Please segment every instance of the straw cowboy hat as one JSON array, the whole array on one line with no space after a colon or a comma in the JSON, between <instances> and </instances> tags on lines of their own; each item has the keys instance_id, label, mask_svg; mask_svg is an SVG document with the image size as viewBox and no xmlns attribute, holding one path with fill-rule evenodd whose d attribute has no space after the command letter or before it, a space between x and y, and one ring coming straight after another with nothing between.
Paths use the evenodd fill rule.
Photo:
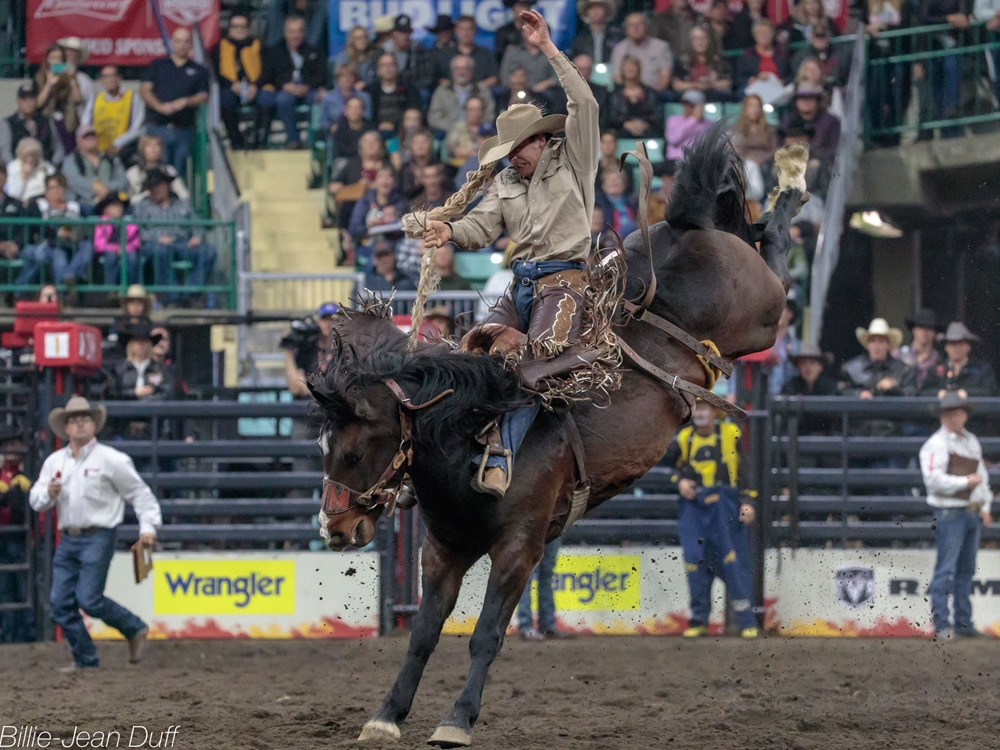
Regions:
<instances>
[{"instance_id":1,"label":"straw cowboy hat","mask_svg":"<svg viewBox=\"0 0 1000 750\"><path fill-rule=\"evenodd\" d=\"M64 441L68 439L65 429L67 420L72 416L83 415L89 415L95 422L95 432L99 432L103 427L106 421L107 412L105 406L91 407L87 399L77 396L70 398L65 407L58 407L49 412L48 423L53 432Z\"/></svg>"},{"instance_id":2,"label":"straw cowboy hat","mask_svg":"<svg viewBox=\"0 0 1000 750\"><path fill-rule=\"evenodd\" d=\"M79 64L83 64L89 56L90 52L83 44L81 38L74 36L61 38L57 40L56 45L64 49L71 49L77 51L79 55Z\"/></svg>"},{"instance_id":3,"label":"straw cowboy hat","mask_svg":"<svg viewBox=\"0 0 1000 750\"><path fill-rule=\"evenodd\" d=\"M890 327L885 318L874 318L869 325L867 330L861 327L856 328L856 335L857 339L862 346L867 347L870 336L882 336L888 338L892 349L899 347L903 339L903 335L901 329Z\"/></svg>"},{"instance_id":4,"label":"straw cowboy hat","mask_svg":"<svg viewBox=\"0 0 1000 750\"><path fill-rule=\"evenodd\" d=\"M480 147L478 156L480 164L493 163L505 157L526 139L539 133L554 133L563 129L567 118L565 115L543 115L540 109L532 104L517 104L500 114L496 121L497 135L486 140Z\"/></svg>"},{"instance_id":5,"label":"straw cowboy hat","mask_svg":"<svg viewBox=\"0 0 1000 750\"><path fill-rule=\"evenodd\" d=\"M127 289L123 304L130 300L141 300L144 304L144 314L148 316L152 308L152 299L144 286L140 284L132 284Z\"/></svg>"},{"instance_id":6,"label":"straw cowboy hat","mask_svg":"<svg viewBox=\"0 0 1000 750\"><path fill-rule=\"evenodd\" d=\"M944 334L939 337L944 343L955 343L965 341L971 343L980 341L980 338L974 334L961 322L956 321L949 324Z\"/></svg>"}]
</instances>

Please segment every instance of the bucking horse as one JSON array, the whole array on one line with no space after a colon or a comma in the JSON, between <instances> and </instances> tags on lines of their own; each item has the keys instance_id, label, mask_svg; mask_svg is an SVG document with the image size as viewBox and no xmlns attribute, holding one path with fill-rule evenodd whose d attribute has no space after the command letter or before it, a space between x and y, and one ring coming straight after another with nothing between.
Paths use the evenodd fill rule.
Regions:
<instances>
[{"instance_id":1,"label":"bucking horse","mask_svg":"<svg viewBox=\"0 0 1000 750\"><path fill-rule=\"evenodd\" d=\"M666 221L628 235L623 244L627 268L622 322L617 331L625 357L621 383L606 405L578 401L566 410L542 410L516 456L512 484L503 501L475 492L470 486L472 459L484 449L476 439L490 422L527 401L518 377L496 356L458 352L437 345L409 351L406 337L386 316L344 310L334 323L331 364L311 377L310 388L326 419L320 438L325 474L320 527L330 549L365 546L374 538L376 519L394 506L405 473L410 477L428 533L421 547L422 594L402 668L377 713L364 725L359 739L398 740L423 672L458 597L465 572L486 554L492 565L484 603L469 644L471 664L458 701L427 742L444 748L469 746L488 671L500 649L515 607L547 542L562 533L567 523L627 488L661 459L680 424L688 418L695 397L711 387L713 368L728 373L730 359L772 347L790 283L786 260L789 225L803 198L805 150L779 155L786 172L771 198L771 208L756 224L748 221L743 164L721 127L716 126L689 150L677 173Z\"/></svg>"}]
</instances>

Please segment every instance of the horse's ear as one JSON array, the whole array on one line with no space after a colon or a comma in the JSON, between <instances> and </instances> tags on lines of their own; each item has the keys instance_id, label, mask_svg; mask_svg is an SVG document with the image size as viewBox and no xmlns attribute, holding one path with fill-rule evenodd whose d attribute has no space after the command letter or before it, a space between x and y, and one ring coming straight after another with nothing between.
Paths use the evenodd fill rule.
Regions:
<instances>
[{"instance_id":1,"label":"horse's ear","mask_svg":"<svg viewBox=\"0 0 1000 750\"><path fill-rule=\"evenodd\" d=\"M307 383L311 395L329 418L341 422L346 422L352 419L355 411L352 404L340 393L327 387L323 382L310 379Z\"/></svg>"}]
</instances>

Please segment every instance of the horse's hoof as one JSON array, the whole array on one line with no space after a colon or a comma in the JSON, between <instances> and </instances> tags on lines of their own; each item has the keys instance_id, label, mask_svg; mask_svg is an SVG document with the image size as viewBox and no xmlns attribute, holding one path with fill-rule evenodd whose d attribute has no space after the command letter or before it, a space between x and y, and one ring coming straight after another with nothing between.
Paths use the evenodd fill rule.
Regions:
<instances>
[{"instance_id":1,"label":"horse's hoof","mask_svg":"<svg viewBox=\"0 0 1000 750\"><path fill-rule=\"evenodd\" d=\"M360 741L374 740L387 741L399 741L401 734L397 725L390 722L373 719L365 724L358 739Z\"/></svg>"},{"instance_id":2,"label":"horse's hoof","mask_svg":"<svg viewBox=\"0 0 1000 750\"><path fill-rule=\"evenodd\" d=\"M442 725L437 727L434 733L426 744L443 748L449 748L468 747L472 742L470 733L459 727L446 725Z\"/></svg>"}]
</instances>

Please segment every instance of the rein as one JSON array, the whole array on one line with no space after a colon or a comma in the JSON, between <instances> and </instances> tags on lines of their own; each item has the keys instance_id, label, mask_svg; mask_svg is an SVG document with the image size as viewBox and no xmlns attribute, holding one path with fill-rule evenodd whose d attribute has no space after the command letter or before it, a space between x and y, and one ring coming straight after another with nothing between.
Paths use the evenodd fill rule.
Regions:
<instances>
[{"instance_id":1,"label":"rein","mask_svg":"<svg viewBox=\"0 0 1000 750\"><path fill-rule=\"evenodd\" d=\"M387 506L389 515L393 512L406 470L412 463L413 457L412 441L413 431L413 413L433 405L454 392L454 389L447 389L422 404L414 404L400 385L392 377L383 381L398 401L401 436L399 447L389 464L372 486L362 493L341 483L323 477L322 510L327 515L341 514L360 506L368 510L381 506Z\"/></svg>"},{"instance_id":2,"label":"rein","mask_svg":"<svg viewBox=\"0 0 1000 750\"><path fill-rule=\"evenodd\" d=\"M676 374L668 372L643 357L619 337L619 344L623 352L641 369L671 389L705 401L736 419L744 420L747 416L745 411L710 391L721 374L731 377L733 364L722 358L717 346L712 341L701 341L666 319L647 310L655 295L657 283L653 267L653 258L648 226L647 206L652 177L652 168L644 142L639 140L636 150L623 153L620 158L620 166L623 170L627 159L630 155L638 161L640 169L639 202L637 220L647 252L650 279L643 297L638 304L628 301L623 304L626 315L626 324L632 320L644 323L665 333L693 353L705 371L708 389L682 379Z\"/></svg>"}]
</instances>

